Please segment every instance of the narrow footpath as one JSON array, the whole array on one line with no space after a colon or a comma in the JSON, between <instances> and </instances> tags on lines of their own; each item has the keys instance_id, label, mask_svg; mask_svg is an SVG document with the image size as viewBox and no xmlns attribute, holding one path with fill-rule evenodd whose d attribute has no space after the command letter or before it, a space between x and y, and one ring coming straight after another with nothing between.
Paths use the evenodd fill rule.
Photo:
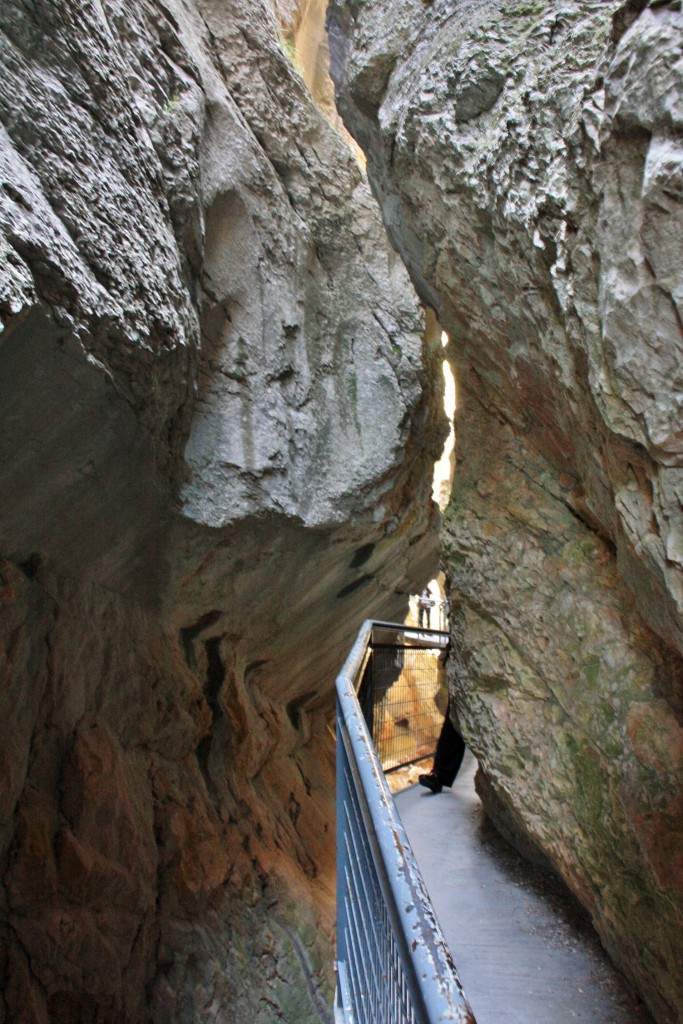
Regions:
<instances>
[{"instance_id":1,"label":"narrow footpath","mask_svg":"<svg viewBox=\"0 0 683 1024\"><path fill-rule=\"evenodd\" d=\"M395 800L459 974L466 995L479 1024L653 1024L650 1015L631 996L600 945L582 909L556 878L530 865L504 842L486 819L474 788L475 760L469 751L454 787L435 796L417 785L395 795Z\"/></svg>"}]
</instances>

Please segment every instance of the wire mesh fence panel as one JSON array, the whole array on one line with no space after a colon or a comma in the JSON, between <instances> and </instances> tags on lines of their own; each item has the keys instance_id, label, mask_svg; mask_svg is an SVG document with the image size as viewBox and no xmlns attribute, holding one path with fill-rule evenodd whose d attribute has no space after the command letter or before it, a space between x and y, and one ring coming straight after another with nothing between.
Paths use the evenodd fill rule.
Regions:
<instances>
[{"instance_id":1,"label":"wire mesh fence panel","mask_svg":"<svg viewBox=\"0 0 683 1024\"><path fill-rule=\"evenodd\" d=\"M416 1014L404 973L411 965L400 953L397 944L399 937L392 922L378 871L380 866L372 850L363 809L364 796L354 777L344 743L339 741L340 767L345 798L341 812L343 816L341 828L344 839L341 860L343 874L338 925L342 929L337 941L344 952L345 984L348 1004L354 1024L418 1024L425 1019Z\"/></svg>"},{"instance_id":2,"label":"wire mesh fence panel","mask_svg":"<svg viewBox=\"0 0 683 1024\"><path fill-rule=\"evenodd\" d=\"M366 668L359 694L359 700L382 766L385 771L420 760L433 754L446 711L447 693L445 674L439 659L442 650L421 647L375 646Z\"/></svg>"}]
</instances>

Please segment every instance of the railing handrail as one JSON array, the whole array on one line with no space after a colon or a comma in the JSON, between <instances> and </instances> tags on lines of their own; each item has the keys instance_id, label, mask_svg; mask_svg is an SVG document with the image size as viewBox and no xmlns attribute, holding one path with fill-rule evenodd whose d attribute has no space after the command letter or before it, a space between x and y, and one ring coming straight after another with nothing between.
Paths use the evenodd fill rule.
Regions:
<instances>
[{"instance_id":1,"label":"railing handrail","mask_svg":"<svg viewBox=\"0 0 683 1024\"><path fill-rule=\"evenodd\" d=\"M404 946L410 961L405 967L417 985L428 1023L456 1021L462 1024L474 1024L474 1018L464 997L450 953L436 918L426 889L378 759L357 699L355 683L375 626L404 627L366 619L337 679L338 710L348 737L385 870L383 874L389 887L394 906L392 913L398 920L403 931ZM343 958L345 937L338 932L338 960Z\"/></svg>"}]
</instances>

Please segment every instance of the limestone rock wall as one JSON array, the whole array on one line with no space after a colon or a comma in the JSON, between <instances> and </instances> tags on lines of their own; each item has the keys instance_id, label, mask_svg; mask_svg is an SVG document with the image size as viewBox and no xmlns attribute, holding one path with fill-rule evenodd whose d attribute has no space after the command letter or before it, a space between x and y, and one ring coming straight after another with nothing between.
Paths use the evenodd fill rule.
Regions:
<instances>
[{"instance_id":1,"label":"limestone rock wall","mask_svg":"<svg viewBox=\"0 0 683 1024\"><path fill-rule=\"evenodd\" d=\"M333 679L359 623L366 615L399 615L415 580L432 572L437 557L429 478L443 432L431 391L439 392L437 338L423 346L423 319L401 261L388 247L376 206L356 163L313 103L280 45L271 9L255 0L119 0L103 5L84 0L12 0L0 10L0 732L0 1022L329 1020L333 910Z\"/></svg>"},{"instance_id":2,"label":"limestone rock wall","mask_svg":"<svg viewBox=\"0 0 683 1024\"><path fill-rule=\"evenodd\" d=\"M454 678L464 730L482 765L490 811L545 852L589 909L604 942L663 1023L677 1021L683 1011L680 948L683 902L681 771L683 537L681 421L683 334L681 323L683 12L677 3L499 2L495 0L395 0L391 4L332 0L329 16L334 76L345 121L367 153L369 177L394 243L403 256L418 290L448 331L458 390L456 483L442 538L459 655Z\"/></svg>"}]
</instances>

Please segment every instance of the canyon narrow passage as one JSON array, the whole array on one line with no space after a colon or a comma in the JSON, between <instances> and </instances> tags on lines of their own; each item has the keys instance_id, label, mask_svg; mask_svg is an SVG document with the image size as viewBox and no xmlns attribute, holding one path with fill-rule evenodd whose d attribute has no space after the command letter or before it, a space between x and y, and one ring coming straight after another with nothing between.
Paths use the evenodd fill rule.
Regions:
<instances>
[{"instance_id":1,"label":"canyon narrow passage","mask_svg":"<svg viewBox=\"0 0 683 1024\"><path fill-rule=\"evenodd\" d=\"M515 847L550 864L585 909L606 951L659 1024L680 1024L683 1010L683 31L680 0L127 0L3 0L0 4L0 1024L329 1024L335 989L335 677L363 620L404 621L411 597L430 579L444 586L453 651L446 680L452 709L481 770L478 788L486 816ZM445 439L443 358L457 377L456 472L434 501L431 476Z\"/></svg>"}]
</instances>

